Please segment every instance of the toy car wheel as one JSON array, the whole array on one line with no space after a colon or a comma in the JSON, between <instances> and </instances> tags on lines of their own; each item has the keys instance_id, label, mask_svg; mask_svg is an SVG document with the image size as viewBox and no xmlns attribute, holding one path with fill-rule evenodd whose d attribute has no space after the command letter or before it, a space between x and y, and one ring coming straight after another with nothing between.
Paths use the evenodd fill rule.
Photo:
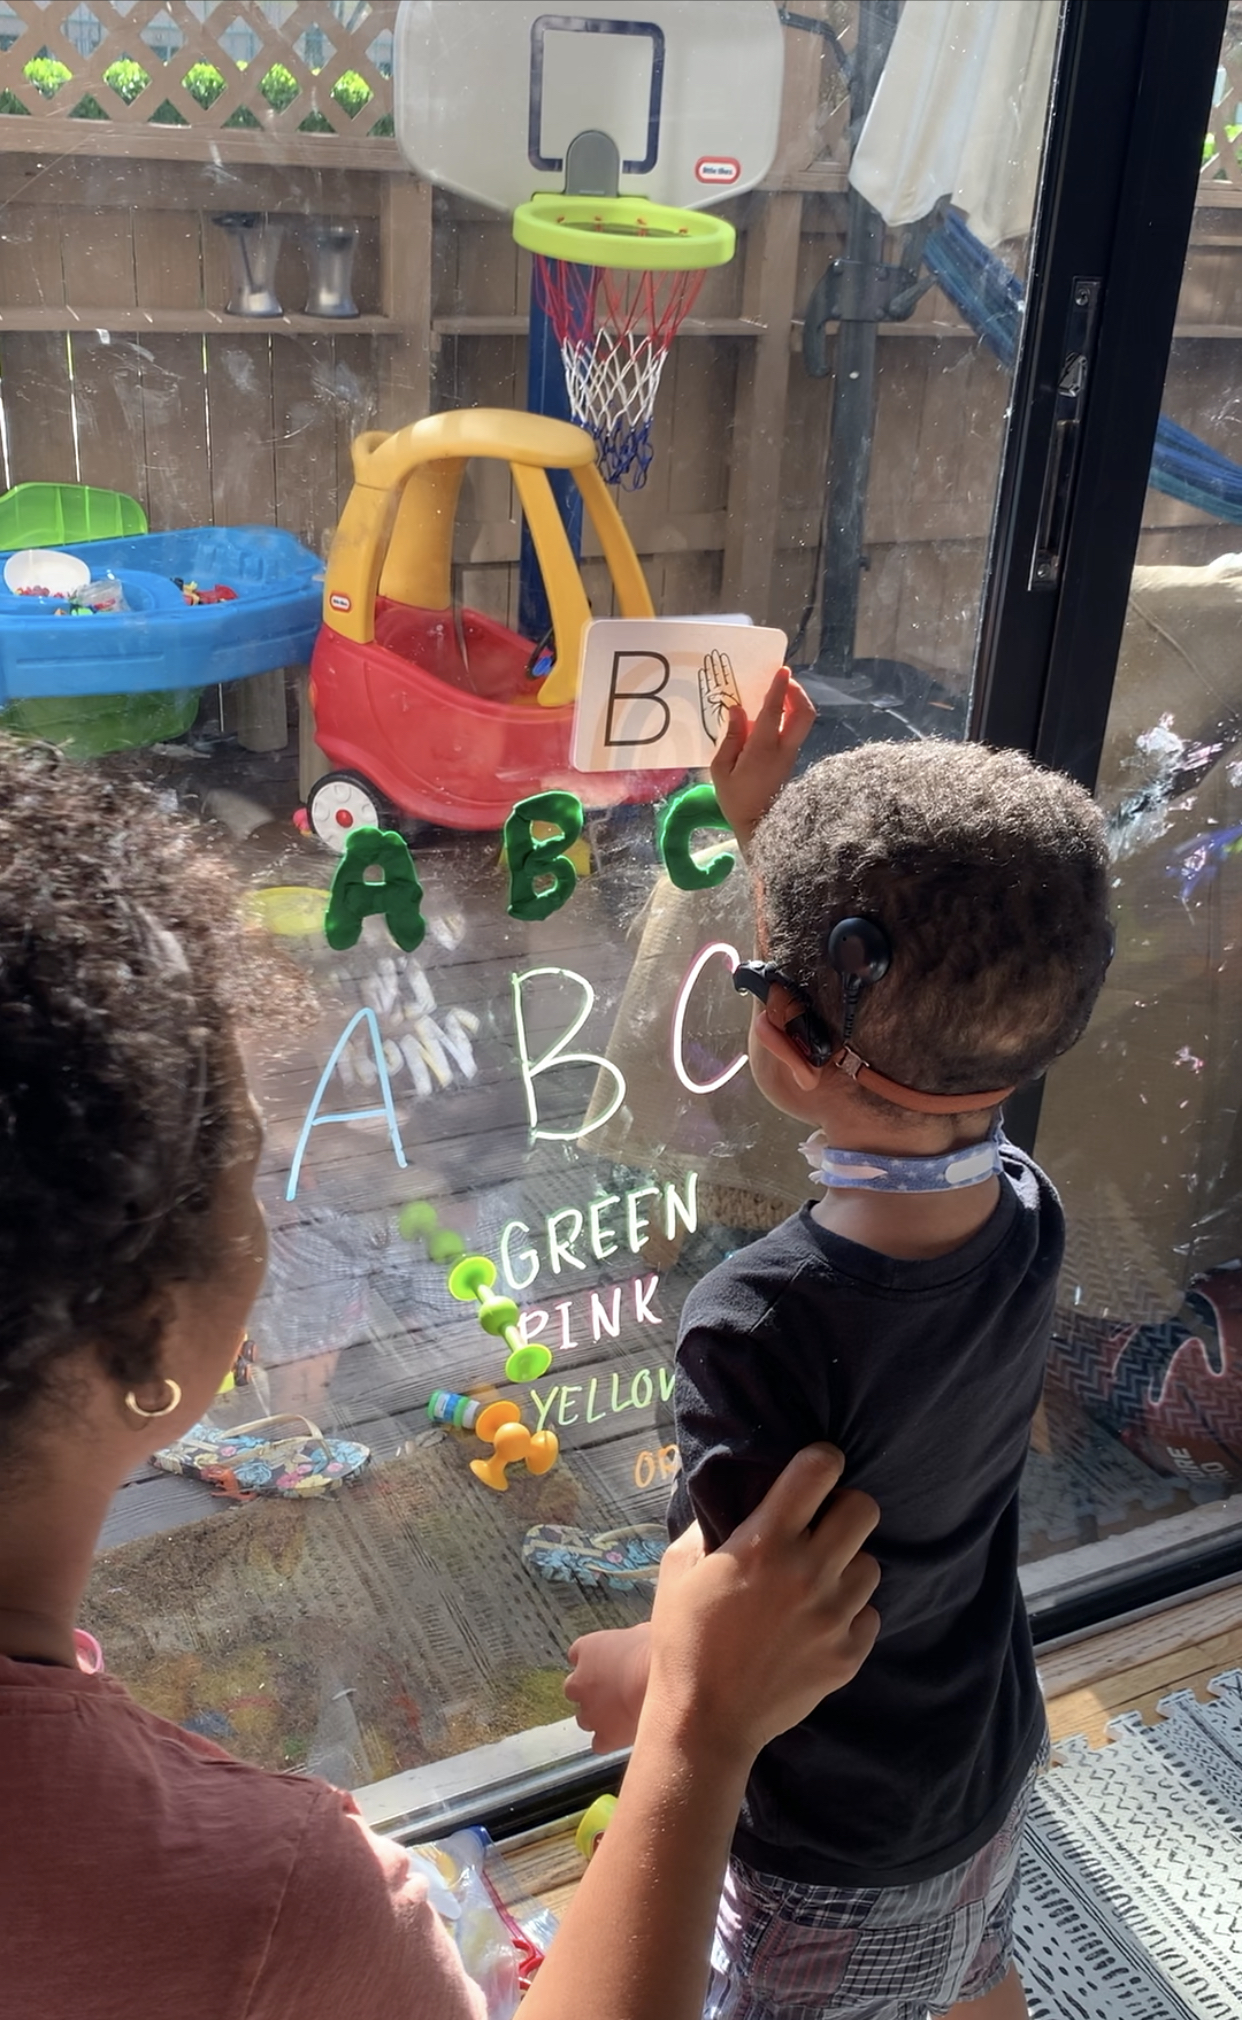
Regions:
<instances>
[{"instance_id":1,"label":"toy car wheel","mask_svg":"<svg viewBox=\"0 0 1242 2020\"><path fill-rule=\"evenodd\" d=\"M333 772L325 775L315 782L308 795L307 812L312 832L334 852L342 853L349 835L357 826L385 826L385 803L379 793L361 775L348 772Z\"/></svg>"}]
</instances>

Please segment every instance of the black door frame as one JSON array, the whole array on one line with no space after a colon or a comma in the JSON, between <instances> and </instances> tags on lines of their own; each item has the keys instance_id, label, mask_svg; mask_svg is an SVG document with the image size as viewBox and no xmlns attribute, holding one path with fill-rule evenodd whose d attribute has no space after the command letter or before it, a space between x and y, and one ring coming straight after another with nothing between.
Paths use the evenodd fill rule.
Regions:
<instances>
[{"instance_id":1,"label":"black door frame","mask_svg":"<svg viewBox=\"0 0 1242 2020\"><path fill-rule=\"evenodd\" d=\"M1004 452L982 609L970 735L990 743L1016 746L1094 788L1102 751L1195 202L1227 5L1219 0L1068 0L1046 149L1041 205L1034 239L1026 317L1012 395L1014 419ZM1242 1568L1241 1532L1038 1610L1033 1623L1041 1644L1140 1609ZM1037 560L1056 441L1076 291L1098 281L1098 309L1071 480L1065 489L1056 581L1040 581ZM1043 1082L1023 1090L1005 1110L1009 1133L1029 1147L1036 1135Z\"/></svg>"},{"instance_id":2,"label":"black door frame","mask_svg":"<svg viewBox=\"0 0 1242 2020\"><path fill-rule=\"evenodd\" d=\"M1012 392L1013 423L1003 456L982 605L970 735L984 741L1018 747L1094 786L1103 743L1193 212L1228 0L1067 0L1027 295L1026 317ZM1094 350L1077 429L1077 464L1067 501L1058 581L1049 587L1032 578L1042 506L1058 420L1058 394L1078 281L1101 283Z\"/></svg>"},{"instance_id":3,"label":"black door frame","mask_svg":"<svg viewBox=\"0 0 1242 2020\"><path fill-rule=\"evenodd\" d=\"M1013 420L1003 453L982 601L969 735L987 743L1018 747L1094 787L1103 743L1211 104L1228 0L1066 0L1021 338L1011 397ZM1059 572L1053 584L1035 579L1034 567L1062 403L1058 400L1079 283L1099 284L1093 350L1076 429L1076 464L1064 506ZM1021 1090L1005 1109L1008 1133L1028 1150L1034 1146L1043 1091L1041 1081Z\"/></svg>"}]
</instances>

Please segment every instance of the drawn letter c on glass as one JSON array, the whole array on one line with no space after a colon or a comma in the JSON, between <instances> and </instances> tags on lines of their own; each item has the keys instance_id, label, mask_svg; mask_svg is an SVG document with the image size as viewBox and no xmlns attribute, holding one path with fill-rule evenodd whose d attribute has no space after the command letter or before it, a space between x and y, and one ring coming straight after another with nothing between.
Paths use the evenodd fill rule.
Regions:
<instances>
[{"instance_id":1,"label":"drawn letter c on glass","mask_svg":"<svg viewBox=\"0 0 1242 2020\"><path fill-rule=\"evenodd\" d=\"M715 942L704 947L694 958L680 988L674 1010L671 1034L672 1065L679 1081L690 1093L705 1094L713 1092L727 1084L747 1063L747 1054L743 1052L713 1079L702 1081L692 1079L686 1069L683 1058L684 1023L690 996L702 970L713 957L724 957L728 962L731 970L739 964L740 956L735 948L727 943Z\"/></svg>"}]
</instances>

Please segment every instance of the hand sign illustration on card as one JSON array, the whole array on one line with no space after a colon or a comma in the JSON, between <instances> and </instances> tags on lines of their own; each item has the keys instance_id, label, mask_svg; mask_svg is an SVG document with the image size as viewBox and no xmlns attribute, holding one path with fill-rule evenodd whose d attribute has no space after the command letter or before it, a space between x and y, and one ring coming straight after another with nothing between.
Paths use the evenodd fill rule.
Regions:
<instances>
[{"instance_id":1,"label":"hand sign illustration on card","mask_svg":"<svg viewBox=\"0 0 1242 2020\"><path fill-rule=\"evenodd\" d=\"M712 649L705 656L698 675L701 719L705 730L713 744L717 743L725 728L730 707L741 705L741 698L731 661L727 653Z\"/></svg>"}]
</instances>

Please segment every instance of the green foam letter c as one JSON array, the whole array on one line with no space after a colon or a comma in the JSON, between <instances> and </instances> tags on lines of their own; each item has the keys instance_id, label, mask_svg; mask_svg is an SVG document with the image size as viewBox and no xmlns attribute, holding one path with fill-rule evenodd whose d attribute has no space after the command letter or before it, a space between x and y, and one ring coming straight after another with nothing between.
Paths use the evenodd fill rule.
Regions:
<instances>
[{"instance_id":1,"label":"green foam letter c","mask_svg":"<svg viewBox=\"0 0 1242 2020\"><path fill-rule=\"evenodd\" d=\"M736 855L729 849L719 850L702 863L696 861L691 852L691 843L696 830L702 828L729 829L729 823L722 813L714 788L709 783L698 783L683 788L663 804L656 818L656 839L660 858L671 881L677 888L689 891L718 887L731 873L736 863Z\"/></svg>"}]
</instances>

